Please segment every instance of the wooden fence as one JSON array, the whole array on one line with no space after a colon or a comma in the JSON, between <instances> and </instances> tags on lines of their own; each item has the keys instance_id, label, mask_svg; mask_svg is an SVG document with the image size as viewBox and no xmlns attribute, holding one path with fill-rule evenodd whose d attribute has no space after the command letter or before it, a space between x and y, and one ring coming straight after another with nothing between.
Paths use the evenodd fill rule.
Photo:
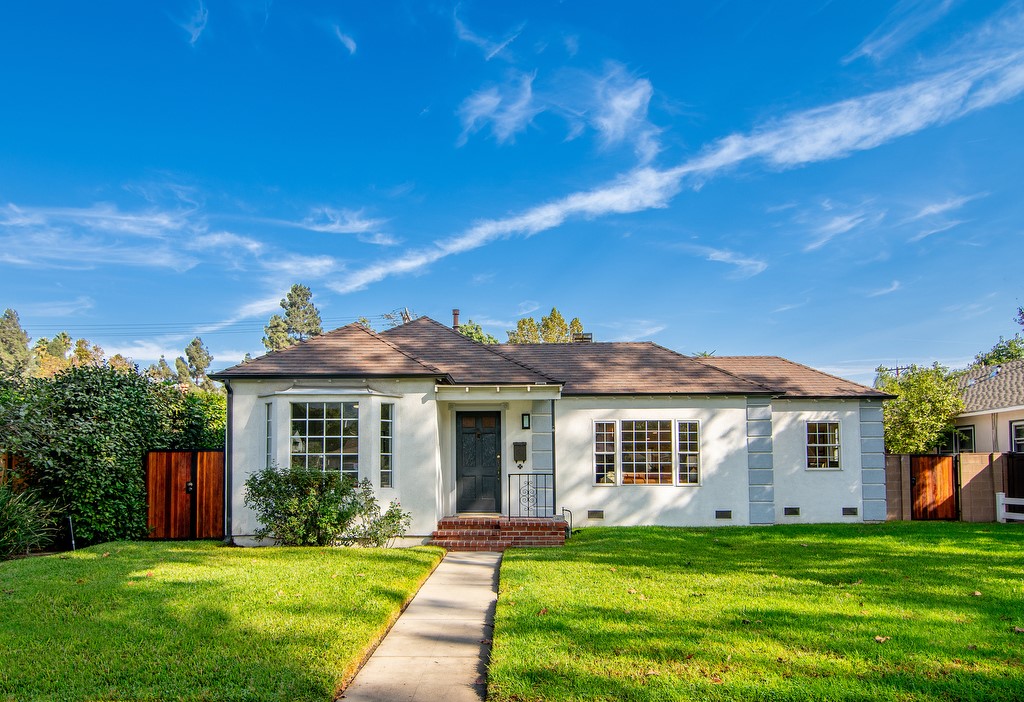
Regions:
<instances>
[{"instance_id":1,"label":"wooden fence","mask_svg":"<svg viewBox=\"0 0 1024 702\"><path fill-rule=\"evenodd\" d=\"M219 539L225 536L225 474L224 451L152 451L146 457L146 480L149 530L151 539Z\"/></svg>"},{"instance_id":2,"label":"wooden fence","mask_svg":"<svg viewBox=\"0 0 1024 702\"><path fill-rule=\"evenodd\" d=\"M1004 492L1010 499L1024 498L1024 454L1000 453L962 453L955 455L886 455L886 478L887 520L899 520L956 519L967 522L991 522L997 519L996 493Z\"/></svg>"}]
</instances>

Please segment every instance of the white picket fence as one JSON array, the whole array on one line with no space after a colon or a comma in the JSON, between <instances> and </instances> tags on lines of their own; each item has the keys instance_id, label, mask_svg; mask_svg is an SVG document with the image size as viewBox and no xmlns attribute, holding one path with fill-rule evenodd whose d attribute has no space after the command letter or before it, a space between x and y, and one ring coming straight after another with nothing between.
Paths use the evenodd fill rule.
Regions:
<instances>
[{"instance_id":1,"label":"white picket fence","mask_svg":"<svg viewBox=\"0 0 1024 702\"><path fill-rule=\"evenodd\" d=\"M1007 498L1004 492L996 492L996 503L997 521L1004 523L1008 521L1017 522L1024 522L1024 513L1018 512L1007 512L1007 506L1024 506L1024 499L1020 498Z\"/></svg>"}]
</instances>

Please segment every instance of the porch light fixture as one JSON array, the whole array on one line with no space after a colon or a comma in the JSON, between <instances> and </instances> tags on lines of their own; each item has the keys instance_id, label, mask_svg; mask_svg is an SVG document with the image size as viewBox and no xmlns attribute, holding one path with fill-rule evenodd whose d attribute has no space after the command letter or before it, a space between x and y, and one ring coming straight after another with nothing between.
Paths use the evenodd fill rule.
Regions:
<instances>
[{"instance_id":1,"label":"porch light fixture","mask_svg":"<svg viewBox=\"0 0 1024 702\"><path fill-rule=\"evenodd\" d=\"M521 429L530 429L530 413L523 413L521 416Z\"/></svg>"}]
</instances>

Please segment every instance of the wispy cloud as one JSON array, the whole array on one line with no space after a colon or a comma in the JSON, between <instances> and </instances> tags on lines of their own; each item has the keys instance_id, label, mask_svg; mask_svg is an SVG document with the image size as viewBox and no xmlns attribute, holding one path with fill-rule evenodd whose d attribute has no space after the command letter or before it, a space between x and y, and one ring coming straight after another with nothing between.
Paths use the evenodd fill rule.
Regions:
<instances>
[{"instance_id":1,"label":"wispy cloud","mask_svg":"<svg viewBox=\"0 0 1024 702\"><path fill-rule=\"evenodd\" d=\"M782 305L773 309L771 313L783 313L806 306L810 301L810 299L806 299L802 301L795 303L790 303Z\"/></svg>"},{"instance_id":2,"label":"wispy cloud","mask_svg":"<svg viewBox=\"0 0 1024 702\"><path fill-rule=\"evenodd\" d=\"M375 233L359 234L356 237L362 242L382 246L396 246L401 243L400 239L391 235L379 232L373 232Z\"/></svg>"},{"instance_id":3,"label":"wispy cloud","mask_svg":"<svg viewBox=\"0 0 1024 702\"><path fill-rule=\"evenodd\" d=\"M640 319L631 321L626 329L615 335L614 331L622 329L624 325L620 324L609 324L601 325L612 329L614 335L610 337L607 341L622 342L632 342L644 340L648 340L653 336L665 330L668 326L656 321Z\"/></svg>"},{"instance_id":4,"label":"wispy cloud","mask_svg":"<svg viewBox=\"0 0 1024 702\"><path fill-rule=\"evenodd\" d=\"M915 243L933 235L943 232L956 227L964 223L964 220L954 220L932 228L920 232L908 240L909 243Z\"/></svg>"},{"instance_id":5,"label":"wispy cloud","mask_svg":"<svg viewBox=\"0 0 1024 702\"><path fill-rule=\"evenodd\" d=\"M895 292L901 289L902 285L900 281L894 280L889 286L869 292L866 296L870 298L884 296Z\"/></svg>"},{"instance_id":6,"label":"wispy cloud","mask_svg":"<svg viewBox=\"0 0 1024 702\"><path fill-rule=\"evenodd\" d=\"M705 180L747 162L762 163L781 170L844 157L856 152L876 148L900 137L945 124L969 114L1008 101L1024 92L1023 13L1018 13L978 30L989 46L996 47L987 53L976 53L973 36L967 42L971 53L944 57L948 63L958 58L963 65L927 76L898 87L799 112L762 124L746 134L731 134L708 145L700 154L671 169L638 168L607 184L588 191L577 192L502 219L485 220L438 244L374 263L354 271L331 287L339 293L349 293L391 276L416 272L439 260L511 236L529 236L561 225L571 217L593 217L636 212L667 205L687 180L697 187ZM845 225L839 221L819 234L820 246L841 233Z\"/></svg>"},{"instance_id":7,"label":"wispy cloud","mask_svg":"<svg viewBox=\"0 0 1024 702\"><path fill-rule=\"evenodd\" d=\"M80 314L89 310L95 306L94 300L88 296L79 296L71 300L34 301L27 303L20 303L14 306L23 316L35 318L42 317L62 317Z\"/></svg>"},{"instance_id":8,"label":"wispy cloud","mask_svg":"<svg viewBox=\"0 0 1024 702\"><path fill-rule=\"evenodd\" d=\"M729 264L736 267L732 274L733 278L748 278L759 274L767 269L768 265L765 261L747 256L728 250L699 246L687 246L687 248L704 257L709 261Z\"/></svg>"},{"instance_id":9,"label":"wispy cloud","mask_svg":"<svg viewBox=\"0 0 1024 702\"><path fill-rule=\"evenodd\" d=\"M219 249L236 250L241 250L253 255L260 254L265 248L264 244L251 238L224 231L200 235L185 244L187 248L197 250Z\"/></svg>"},{"instance_id":10,"label":"wispy cloud","mask_svg":"<svg viewBox=\"0 0 1024 702\"><path fill-rule=\"evenodd\" d=\"M402 256L385 260L353 272L339 282L329 285L337 292L346 293L355 291L393 275L412 273L446 257L478 248L493 241L517 235L530 236L560 225L571 216L594 217L616 213L630 213L658 207L664 207L680 188L680 178L676 173L642 168L630 172L613 183L590 191L579 192L530 209L521 214L501 219L484 220L475 224L461 234L440 242L431 247L409 252Z\"/></svg>"},{"instance_id":11,"label":"wispy cloud","mask_svg":"<svg viewBox=\"0 0 1024 702\"><path fill-rule=\"evenodd\" d=\"M350 55L355 55L357 47L355 40L349 35L343 32L337 24L333 24L332 28L336 37L348 51Z\"/></svg>"},{"instance_id":12,"label":"wispy cloud","mask_svg":"<svg viewBox=\"0 0 1024 702\"><path fill-rule=\"evenodd\" d=\"M501 86L493 86L480 90L466 98L458 109L457 113L462 124L462 131L457 141L458 146L465 145L469 136L489 124L493 135L499 143L514 141L514 136L527 128L534 117L544 109L534 102L532 86L535 75L529 74L517 74L512 81Z\"/></svg>"},{"instance_id":13,"label":"wispy cloud","mask_svg":"<svg viewBox=\"0 0 1024 702\"><path fill-rule=\"evenodd\" d=\"M173 232L193 230L199 225L190 218L192 210L166 210L152 209L135 212L123 212L114 205L107 203L98 203L86 208L46 208L22 207L9 203L0 213L0 228L12 227L61 226L72 225L94 231L135 236L159 238Z\"/></svg>"},{"instance_id":14,"label":"wispy cloud","mask_svg":"<svg viewBox=\"0 0 1024 702\"><path fill-rule=\"evenodd\" d=\"M832 216L825 222L814 228L814 239L804 247L804 251L808 252L820 249L836 237L858 228L877 225L885 216L885 212L870 212L864 208L854 212Z\"/></svg>"},{"instance_id":15,"label":"wispy cloud","mask_svg":"<svg viewBox=\"0 0 1024 702\"><path fill-rule=\"evenodd\" d=\"M649 80L630 76L620 65L611 65L603 76L596 82L594 99L596 103L593 110L592 122L606 144L616 144L628 141L633 143L641 163L646 163L652 160L659 150L658 137L660 130L648 121L648 108L654 89Z\"/></svg>"},{"instance_id":16,"label":"wispy cloud","mask_svg":"<svg viewBox=\"0 0 1024 702\"><path fill-rule=\"evenodd\" d=\"M193 15L187 20L180 25L189 35L189 42L191 46L195 46L206 28L208 21L208 10L202 0L200 0Z\"/></svg>"},{"instance_id":17,"label":"wispy cloud","mask_svg":"<svg viewBox=\"0 0 1024 702\"><path fill-rule=\"evenodd\" d=\"M526 300L520 302L517 306L516 314L521 317L531 313L539 309L539 302L532 300Z\"/></svg>"},{"instance_id":18,"label":"wispy cloud","mask_svg":"<svg viewBox=\"0 0 1024 702\"><path fill-rule=\"evenodd\" d=\"M878 61L885 59L913 38L944 17L956 5L956 0L900 0L889 13L885 20L849 54L842 59L842 64L848 64L862 57Z\"/></svg>"},{"instance_id":19,"label":"wispy cloud","mask_svg":"<svg viewBox=\"0 0 1024 702\"><path fill-rule=\"evenodd\" d=\"M525 27L524 22L511 31L501 41L494 41L471 30L458 16L457 11L453 14L456 37L477 47L483 52L485 61L489 61L502 53L511 43L517 39Z\"/></svg>"},{"instance_id":20,"label":"wispy cloud","mask_svg":"<svg viewBox=\"0 0 1024 702\"><path fill-rule=\"evenodd\" d=\"M968 203L974 200L986 197L989 193L979 193L971 195L952 197L938 202L930 203L921 207L916 213L906 218L903 222L910 222L943 214L960 209Z\"/></svg>"},{"instance_id":21,"label":"wispy cloud","mask_svg":"<svg viewBox=\"0 0 1024 702\"><path fill-rule=\"evenodd\" d=\"M336 271L342 266L335 258L326 255L314 256L307 256L295 254L288 254L266 259L263 264L266 269L282 274L289 279L318 279Z\"/></svg>"},{"instance_id":22,"label":"wispy cloud","mask_svg":"<svg viewBox=\"0 0 1024 702\"><path fill-rule=\"evenodd\" d=\"M369 218L364 216L363 210L336 209L329 207L318 207L312 209L311 213L305 218L298 222L284 221L277 221L277 223L318 232L344 234L364 234L371 233L385 224L387 220L378 218Z\"/></svg>"}]
</instances>

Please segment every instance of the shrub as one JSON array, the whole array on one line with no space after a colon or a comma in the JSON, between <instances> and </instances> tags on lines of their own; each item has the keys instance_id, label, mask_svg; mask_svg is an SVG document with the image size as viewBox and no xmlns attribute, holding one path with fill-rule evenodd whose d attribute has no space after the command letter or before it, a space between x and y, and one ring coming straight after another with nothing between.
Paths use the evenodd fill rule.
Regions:
<instances>
[{"instance_id":1,"label":"shrub","mask_svg":"<svg viewBox=\"0 0 1024 702\"><path fill-rule=\"evenodd\" d=\"M127 372L104 366L70 367L55 375L52 380L34 379L27 388L22 417L18 450L30 466L25 476L31 486L37 488L43 498L55 504L73 519L76 539L82 544L143 537L147 534L145 482L143 463L145 453L160 442L162 435L159 407L148 380L134 372Z\"/></svg>"},{"instance_id":2,"label":"shrub","mask_svg":"<svg viewBox=\"0 0 1024 702\"><path fill-rule=\"evenodd\" d=\"M0 559L5 559L15 555L27 553L31 550L43 548L51 543L56 532L54 520L54 508L42 500L34 490L14 491L9 485L0 485Z\"/></svg>"},{"instance_id":3,"label":"shrub","mask_svg":"<svg viewBox=\"0 0 1024 702\"><path fill-rule=\"evenodd\" d=\"M338 473L295 467L280 468L272 466L253 473L246 481L244 503L255 512L261 525L254 535L259 539L272 537L281 545L306 546L350 545L355 544L381 546L405 531L411 522L411 515L403 512L397 503L392 503L383 516L368 480L357 484L349 478L344 478Z\"/></svg>"}]
</instances>

